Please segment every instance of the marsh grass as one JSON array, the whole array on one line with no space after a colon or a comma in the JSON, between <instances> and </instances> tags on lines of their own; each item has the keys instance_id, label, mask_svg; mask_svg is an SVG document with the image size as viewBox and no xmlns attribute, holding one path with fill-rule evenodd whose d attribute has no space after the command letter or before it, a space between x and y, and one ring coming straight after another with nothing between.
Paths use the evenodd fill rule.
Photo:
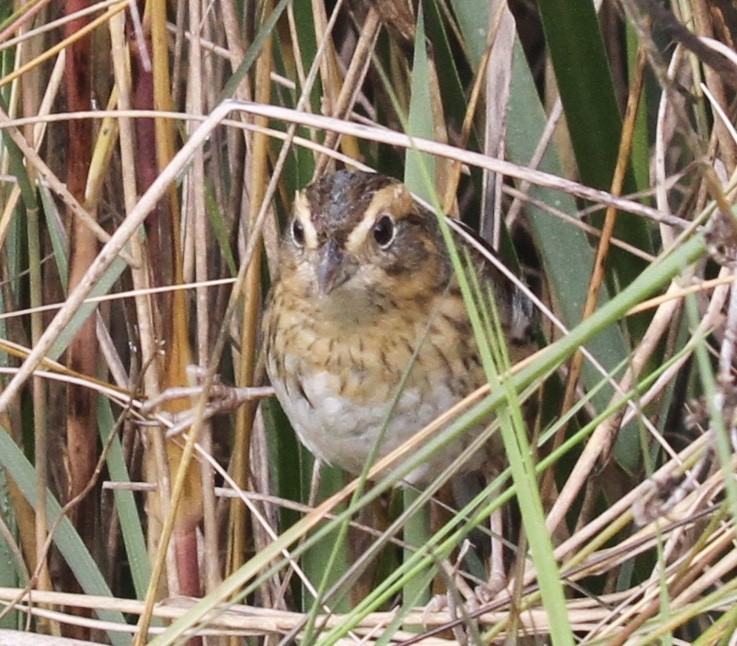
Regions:
<instances>
[{"instance_id":1,"label":"marsh grass","mask_svg":"<svg viewBox=\"0 0 737 646\"><path fill-rule=\"evenodd\" d=\"M194 630L211 644L303 641L328 644L354 638L379 643L487 642L525 635L557 643L727 643L737 626L732 347L737 306L731 292L735 169L734 54L714 51L737 35L700 0L670 6L669 13L628 2L596 12L584 0L534 6L465 0L394 2L149 3L133 15L130 3L111 0L88 6L39 2L0 14L0 251L3 391L0 395L0 626L126 643L179 643ZM250 402L213 416L203 414L218 381L241 388L261 383L259 320L293 193L319 173L348 163L400 177L438 212L461 218L494 242L509 266L537 289L542 350L511 366L489 305L471 276L464 291L490 384L354 482L329 466L316 470L274 401ZM405 495L395 483L446 442L479 425L503 438L508 465L457 513L438 513L443 487L460 466L452 463L426 490ZM485 577L478 537L494 511L514 508L520 518L507 530L510 589L478 609L461 602L454 562L467 553L462 573ZM144 402L192 380L199 387L146 409ZM426 601L440 591L453 601L443 611L428 611ZM164 434L187 415L184 434Z\"/></svg>"}]
</instances>

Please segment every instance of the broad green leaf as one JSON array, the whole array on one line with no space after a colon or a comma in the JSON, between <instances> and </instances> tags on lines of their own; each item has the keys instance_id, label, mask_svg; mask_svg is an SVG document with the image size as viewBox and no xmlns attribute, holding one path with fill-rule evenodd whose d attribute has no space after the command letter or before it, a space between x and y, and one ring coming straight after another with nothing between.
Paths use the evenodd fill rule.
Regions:
<instances>
[{"instance_id":1,"label":"broad green leaf","mask_svg":"<svg viewBox=\"0 0 737 646\"><path fill-rule=\"evenodd\" d=\"M592 0L540 0L540 13L560 95L569 127L569 132L581 179L587 185L605 190L611 188L621 135L622 121L614 90L598 19ZM653 251L647 223L635 216L621 213L618 218L614 235L647 252ZM610 251L610 276L621 285L627 285L643 269L644 261L616 248ZM629 172L623 188L623 193L633 193L637 188Z\"/></svg>"}]
</instances>

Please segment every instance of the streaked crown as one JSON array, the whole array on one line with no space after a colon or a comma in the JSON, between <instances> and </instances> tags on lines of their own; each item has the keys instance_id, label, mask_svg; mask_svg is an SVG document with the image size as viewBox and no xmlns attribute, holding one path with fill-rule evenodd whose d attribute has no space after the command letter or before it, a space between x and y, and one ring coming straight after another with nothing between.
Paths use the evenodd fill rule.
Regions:
<instances>
[{"instance_id":1,"label":"streaked crown","mask_svg":"<svg viewBox=\"0 0 737 646\"><path fill-rule=\"evenodd\" d=\"M450 267L435 216L417 204L405 186L395 179L377 174L345 170L326 175L296 195L293 217L283 245L283 269L302 282L307 294L324 297L339 289L394 290L399 280L405 281L402 287L406 291L409 277L419 282L417 289L434 289L448 282Z\"/></svg>"}]
</instances>

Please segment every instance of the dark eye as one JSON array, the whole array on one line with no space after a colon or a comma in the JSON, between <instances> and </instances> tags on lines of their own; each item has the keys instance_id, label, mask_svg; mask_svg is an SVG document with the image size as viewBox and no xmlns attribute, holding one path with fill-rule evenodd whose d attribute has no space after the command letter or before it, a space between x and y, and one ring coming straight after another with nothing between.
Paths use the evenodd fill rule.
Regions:
<instances>
[{"instance_id":1,"label":"dark eye","mask_svg":"<svg viewBox=\"0 0 737 646\"><path fill-rule=\"evenodd\" d=\"M392 218L388 215L384 214L376 222L373 229L373 236L377 244L383 249L389 248L395 237L395 224Z\"/></svg>"},{"instance_id":2,"label":"dark eye","mask_svg":"<svg viewBox=\"0 0 737 646\"><path fill-rule=\"evenodd\" d=\"M296 217L292 222L291 231L292 237L295 243L299 247L303 247L305 242L303 225L299 221Z\"/></svg>"}]
</instances>

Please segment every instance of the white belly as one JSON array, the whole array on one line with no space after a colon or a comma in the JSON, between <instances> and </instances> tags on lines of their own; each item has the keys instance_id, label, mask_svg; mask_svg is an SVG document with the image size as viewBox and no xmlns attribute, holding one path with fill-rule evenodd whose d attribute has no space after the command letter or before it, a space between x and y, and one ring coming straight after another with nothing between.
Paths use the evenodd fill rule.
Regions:
<instances>
[{"instance_id":1,"label":"white belly","mask_svg":"<svg viewBox=\"0 0 737 646\"><path fill-rule=\"evenodd\" d=\"M276 393L291 424L307 448L323 461L341 467L355 475L361 472L371 455L378 437L381 441L376 457L382 457L398 447L461 399L441 385L433 389L430 397L423 397L418 388L405 387L392 410L392 397L385 401L356 405L352 400L338 394L338 383L334 376L324 371L301 379L301 389L294 384L288 389L285 383L274 382ZM438 458L430 461L414 470L405 478L408 482L419 483L428 481L461 452L465 442L461 439L446 447ZM466 469L479 466L470 464Z\"/></svg>"}]
</instances>

